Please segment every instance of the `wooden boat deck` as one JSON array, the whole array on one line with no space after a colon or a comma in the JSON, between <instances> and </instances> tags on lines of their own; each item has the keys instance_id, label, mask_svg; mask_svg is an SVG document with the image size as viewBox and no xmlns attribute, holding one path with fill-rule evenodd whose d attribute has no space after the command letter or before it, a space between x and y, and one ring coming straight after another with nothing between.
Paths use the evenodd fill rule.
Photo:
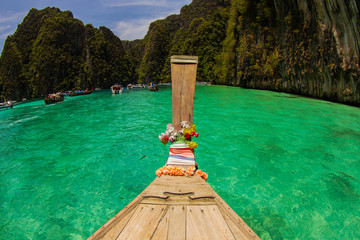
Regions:
<instances>
[{"instance_id":1,"label":"wooden boat deck","mask_svg":"<svg viewBox=\"0 0 360 240\"><path fill-rule=\"evenodd\" d=\"M193 176L175 176L163 175L157 178L141 193L130 203L90 237L89 240L102 239L102 240L123 239L164 239L177 239L181 240L200 239L260 239L252 230L197 173Z\"/></svg>"}]
</instances>

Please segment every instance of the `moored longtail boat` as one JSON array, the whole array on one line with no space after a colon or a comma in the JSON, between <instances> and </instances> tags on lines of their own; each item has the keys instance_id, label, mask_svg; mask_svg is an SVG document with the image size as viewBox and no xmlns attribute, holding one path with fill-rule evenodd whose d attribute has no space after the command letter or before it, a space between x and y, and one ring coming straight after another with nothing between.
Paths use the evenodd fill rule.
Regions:
<instances>
[{"instance_id":1,"label":"moored longtail boat","mask_svg":"<svg viewBox=\"0 0 360 240\"><path fill-rule=\"evenodd\" d=\"M64 101L64 95L60 93L52 93L54 94L49 94L45 99L44 97L45 104L50 104L59 102Z\"/></svg>"},{"instance_id":2,"label":"moored longtail boat","mask_svg":"<svg viewBox=\"0 0 360 240\"><path fill-rule=\"evenodd\" d=\"M67 95L71 97L76 96L91 94L93 91L93 89L89 90L85 89L87 90L82 91L84 90L78 90L70 93Z\"/></svg>"},{"instance_id":3,"label":"moored longtail boat","mask_svg":"<svg viewBox=\"0 0 360 240\"><path fill-rule=\"evenodd\" d=\"M252 230L226 203L206 182L207 175L199 170L195 160L194 149L197 145L192 142L192 137L198 137L195 133L196 128L193 124L193 106L197 65L198 59L192 56L172 56L171 61L172 93L173 113L172 125L168 125L167 132L159 137L162 143L171 142L168 159L165 166L156 171L158 177L130 203L93 234L89 239L137 239L215 239L260 239Z\"/></svg>"}]
</instances>

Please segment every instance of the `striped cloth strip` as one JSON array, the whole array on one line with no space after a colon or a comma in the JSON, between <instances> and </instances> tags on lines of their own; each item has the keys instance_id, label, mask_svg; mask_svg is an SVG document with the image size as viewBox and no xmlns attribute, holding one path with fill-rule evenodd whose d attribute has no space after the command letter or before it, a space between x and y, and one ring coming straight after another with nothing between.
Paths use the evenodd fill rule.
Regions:
<instances>
[{"instance_id":1,"label":"striped cloth strip","mask_svg":"<svg viewBox=\"0 0 360 240\"><path fill-rule=\"evenodd\" d=\"M173 165L190 166L194 166L196 161L195 158L194 154L194 150L189 148L173 148L172 145L169 150L169 156L166 163L168 165Z\"/></svg>"},{"instance_id":2,"label":"striped cloth strip","mask_svg":"<svg viewBox=\"0 0 360 240\"><path fill-rule=\"evenodd\" d=\"M178 141L177 142L173 142L170 147L171 148L178 148L182 149L189 148L189 146L186 142Z\"/></svg>"}]
</instances>

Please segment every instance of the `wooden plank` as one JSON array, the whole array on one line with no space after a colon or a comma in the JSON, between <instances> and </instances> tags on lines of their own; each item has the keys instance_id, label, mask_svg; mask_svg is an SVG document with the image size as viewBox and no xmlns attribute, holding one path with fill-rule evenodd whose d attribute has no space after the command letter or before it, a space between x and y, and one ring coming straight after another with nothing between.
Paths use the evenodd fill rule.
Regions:
<instances>
[{"instance_id":1,"label":"wooden plank","mask_svg":"<svg viewBox=\"0 0 360 240\"><path fill-rule=\"evenodd\" d=\"M214 191L201 177L197 175L189 177L181 176L172 176L164 175L154 181L153 184L142 193L142 196L151 195L156 195L160 197L165 197L164 192L183 193L188 192L192 192L195 194L191 197L211 196L211 195L215 196Z\"/></svg>"},{"instance_id":2,"label":"wooden plank","mask_svg":"<svg viewBox=\"0 0 360 240\"><path fill-rule=\"evenodd\" d=\"M103 237L100 238L103 240L114 240L118 237L125 226L136 210L138 206L137 204L136 207L130 212L125 216L123 217L107 231Z\"/></svg>"},{"instance_id":3,"label":"wooden plank","mask_svg":"<svg viewBox=\"0 0 360 240\"><path fill-rule=\"evenodd\" d=\"M239 215L237 215L231 207L215 192L215 193L217 196L215 199L215 200L217 204L224 214L226 214L237 227L246 235L247 239L253 239L260 240L260 239L257 235L244 221Z\"/></svg>"},{"instance_id":4,"label":"wooden plank","mask_svg":"<svg viewBox=\"0 0 360 240\"><path fill-rule=\"evenodd\" d=\"M228 216L220 207L219 209L232 232L235 238L235 239L239 240L248 239L250 238L242 231L243 229L244 228L240 227L233 222Z\"/></svg>"},{"instance_id":5,"label":"wooden plank","mask_svg":"<svg viewBox=\"0 0 360 240\"><path fill-rule=\"evenodd\" d=\"M179 55L174 55L172 56L171 57L171 63L186 63L190 64L188 63L197 64L198 62L198 57L196 56Z\"/></svg>"},{"instance_id":6,"label":"wooden plank","mask_svg":"<svg viewBox=\"0 0 360 240\"><path fill-rule=\"evenodd\" d=\"M186 223L187 230L187 238L185 238L189 240L196 239L208 239L210 240L215 239L233 240L235 239L232 233L221 214L216 205L212 205L208 206L187 206L187 225Z\"/></svg>"},{"instance_id":7,"label":"wooden plank","mask_svg":"<svg viewBox=\"0 0 360 240\"><path fill-rule=\"evenodd\" d=\"M168 235L169 219L169 211L166 211L165 215L162 220L161 220L152 237L151 236L151 240L166 240L168 239Z\"/></svg>"},{"instance_id":8,"label":"wooden plank","mask_svg":"<svg viewBox=\"0 0 360 240\"><path fill-rule=\"evenodd\" d=\"M220 211L218 206L217 205L213 205L206 208L204 209L208 209L208 210L209 219L211 219L210 224L214 228L219 228L215 231L217 232L219 237L221 236L225 237L222 239L235 239L235 238L232 233L232 232L229 227Z\"/></svg>"},{"instance_id":9,"label":"wooden plank","mask_svg":"<svg viewBox=\"0 0 360 240\"><path fill-rule=\"evenodd\" d=\"M172 122L174 127L177 132L180 128L180 124L181 112L180 108L181 104L181 96L183 73L177 64L171 64L172 87Z\"/></svg>"},{"instance_id":10,"label":"wooden plank","mask_svg":"<svg viewBox=\"0 0 360 240\"><path fill-rule=\"evenodd\" d=\"M150 239L155 231L160 221L166 213L167 205L154 205L140 204L136 211L123 230L117 239L119 240L130 239Z\"/></svg>"},{"instance_id":11,"label":"wooden plank","mask_svg":"<svg viewBox=\"0 0 360 240\"><path fill-rule=\"evenodd\" d=\"M103 236L111 229L117 224L127 215L135 208L137 207L139 202L143 199L139 194L135 199L134 199L125 207L118 213L106 223L101 227L92 235L87 239L89 240L93 240L102 239Z\"/></svg>"},{"instance_id":12,"label":"wooden plank","mask_svg":"<svg viewBox=\"0 0 360 240\"><path fill-rule=\"evenodd\" d=\"M164 233L170 231L170 223L177 223L171 226L172 235L177 230L173 227L179 225L178 221L183 222L185 218L186 226L185 231L177 229L181 233L186 232L186 236L190 239L214 239L213 236L217 236L225 230L225 236L231 233L235 239L260 239L246 224L204 180L199 175L189 176L173 176L163 175L155 180L135 199L112 219L102 227L93 235L88 239L113 239L114 235L119 237L116 239L149 239L149 235L153 234L152 239L164 239L164 234L171 239L170 235ZM215 206L217 206L223 219L222 221L218 213L214 215L207 207ZM190 216L189 209L195 208L191 211L196 211L197 207L200 208L200 214ZM172 210L158 211L150 211L155 205L161 209L167 208ZM157 194L168 198L146 197L152 194ZM185 214L180 211L179 206L184 205L187 210ZM138 206L147 206L147 210L140 211ZM201 197L193 201L188 197ZM215 198L201 198L204 196L212 196ZM224 220L230 230L226 230ZM176 206L173 211L172 206ZM218 239L224 239L222 236ZM219 230L219 226L222 226Z\"/></svg>"},{"instance_id":13,"label":"wooden plank","mask_svg":"<svg viewBox=\"0 0 360 240\"><path fill-rule=\"evenodd\" d=\"M151 198L146 198L141 202L144 204L155 204L172 205L176 205L180 204L185 205L212 205L216 204L215 200L210 198L203 198L192 200L187 196L183 197L185 196L179 198L175 197L171 197L167 199Z\"/></svg>"},{"instance_id":14,"label":"wooden plank","mask_svg":"<svg viewBox=\"0 0 360 240\"><path fill-rule=\"evenodd\" d=\"M170 220L169 223L169 228L168 235L169 239L174 240L184 240L186 237L186 209L185 205L177 205L173 206L170 206L168 211L169 211Z\"/></svg>"},{"instance_id":15,"label":"wooden plank","mask_svg":"<svg viewBox=\"0 0 360 240\"><path fill-rule=\"evenodd\" d=\"M180 121L186 121L193 122L193 105L195 93L195 88L197 65L197 57L191 56L173 56L171 59L171 67L172 89L172 99L173 125L176 130L180 130Z\"/></svg>"},{"instance_id":16,"label":"wooden plank","mask_svg":"<svg viewBox=\"0 0 360 240\"><path fill-rule=\"evenodd\" d=\"M140 193L135 199L134 199L125 207L112 218L101 227L92 235L87 239L89 240L95 240L99 239L103 236L115 225L130 212L140 203L143 198ZM151 185L159 178L155 178L152 183L147 186L143 191L143 192L152 186Z\"/></svg>"}]
</instances>

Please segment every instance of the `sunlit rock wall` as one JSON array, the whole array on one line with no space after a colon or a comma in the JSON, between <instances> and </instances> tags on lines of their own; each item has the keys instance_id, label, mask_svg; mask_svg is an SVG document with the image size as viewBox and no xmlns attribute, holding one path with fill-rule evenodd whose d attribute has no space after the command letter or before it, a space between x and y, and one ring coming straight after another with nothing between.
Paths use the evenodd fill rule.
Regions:
<instances>
[{"instance_id":1,"label":"sunlit rock wall","mask_svg":"<svg viewBox=\"0 0 360 240\"><path fill-rule=\"evenodd\" d=\"M283 60L281 64L281 78L275 86L271 86L278 90L297 93L314 97L318 97L360 106L360 70L359 66L360 44L360 2L356 0L294 0L290 1L274 0L274 4L277 15L277 33L282 56Z\"/></svg>"}]
</instances>

